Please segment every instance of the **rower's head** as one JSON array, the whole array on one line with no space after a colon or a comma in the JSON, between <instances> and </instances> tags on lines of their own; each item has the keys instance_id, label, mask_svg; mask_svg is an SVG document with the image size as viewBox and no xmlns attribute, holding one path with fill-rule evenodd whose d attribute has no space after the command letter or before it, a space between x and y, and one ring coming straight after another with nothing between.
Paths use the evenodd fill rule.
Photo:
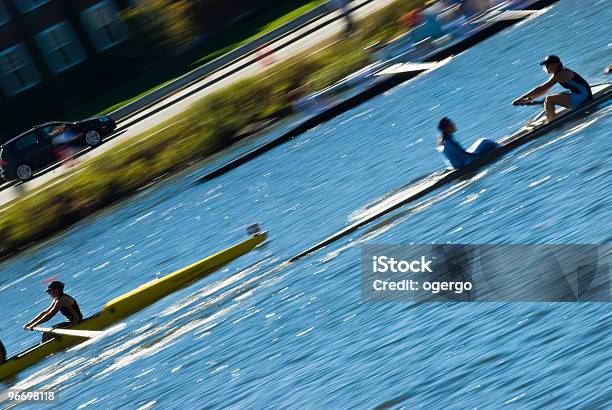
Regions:
<instances>
[{"instance_id":1,"label":"rower's head","mask_svg":"<svg viewBox=\"0 0 612 410\"><path fill-rule=\"evenodd\" d=\"M563 68L562 62L561 61L559 57L555 55L548 55L541 63L540 61L540 65L544 67L545 71L550 74L555 74Z\"/></svg>"},{"instance_id":2,"label":"rower's head","mask_svg":"<svg viewBox=\"0 0 612 410\"><path fill-rule=\"evenodd\" d=\"M62 295L63 293L64 287L64 283L63 283L59 281L52 281L48 286L46 293L48 293L52 298L56 298Z\"/></svg>"},{"instance_id":3,"label":"rower's head","mask_svg":"<svg viewBox=\"0 0 612 410\"><path fill-rule=\"evenodd\" d=\"M448 117L444 117L439 121L438 128L440 132L444 135L450 135L457 131L457 130L454 124Z\"/></svg>"}]
</instances>

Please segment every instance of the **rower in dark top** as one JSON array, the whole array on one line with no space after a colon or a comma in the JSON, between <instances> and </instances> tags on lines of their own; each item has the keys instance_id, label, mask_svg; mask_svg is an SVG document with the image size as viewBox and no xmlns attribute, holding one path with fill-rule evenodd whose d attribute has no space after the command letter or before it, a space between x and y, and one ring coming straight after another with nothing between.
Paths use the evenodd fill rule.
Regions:
<instances>
[{"instance_id":1,"label":"rower in dark top","mask_svg":"<svg viewBox=\"0 0 612 410\"><path fill-rule=\"evenodd\" d=\"M458 130L450 119L445 117L440 120L438 127L440 134L438 142L438 150L443 153L452 167L456 169L462 168L466 166L483 155L494 150L499 147L498 143L492 140L483 138L478 140L474 143L466 150L455 140L454 133Z\"/></svg>"},{"instance_id":2,"label":"rower in dark top","mask_svg":"<svg viewBox=\"0 0 612 410\"><path fill-rule=\"evenodd\" d=\"M533 99L543 95L557 83L570 91L565 93L552 94L545 97L544 102L545 109L548 123L555 119L555 106L559 105L566 108L574 109L592 99L591 87L586 80L578 74L568 68L564 67L559 57L551 55L545 58L540 64L550 76L549 80L513 101L513 105L527 105L531 104Z\"/></svg>"},{"instance_id":3,"label":"rower in dark top","mask_svg":"<svg viewBox=\"0 0 612 410\"><path fill-rule=\"evenodd\" d=\"M53 326L53 328L69 328L81 322L83 319L79 306L76 300L63 292L64 288L64 283L57 281L53 281L48 286L47 293L54 299L50 307L24 326L25 329L32 330L32 328L48 321L54 317L59 312L68 319L68 322L63 322ZM43 332L42 342L52 339L54 336Z\"/></svg>"}]
</instances>

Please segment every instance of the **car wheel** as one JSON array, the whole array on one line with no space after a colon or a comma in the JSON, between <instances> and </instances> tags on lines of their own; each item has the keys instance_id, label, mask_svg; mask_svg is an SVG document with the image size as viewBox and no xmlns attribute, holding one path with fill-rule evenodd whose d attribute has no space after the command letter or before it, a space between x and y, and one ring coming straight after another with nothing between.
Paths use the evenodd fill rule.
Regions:
<instances>
[{"instance_id":1,"label":"car wheel","mask_svg":"<svg viewBox=\"0 0 612 410\"><path fill-rule=\"evenodd\" d=\"M33 171L31 166L28 164L21 164L19 165L18 165L15 172L18 179L22 181L27 181L31 179L33 175Z\"/></svg>"},{"instance_id":2,"label":"car wheel","mask_svg":"<svg viewBox=\"0 0 612 410\"><path fill-rule=\"evenodd\" d=\"M102 139L100 133L96 130L91 130L86 132L85 137L85 141L90 147L94 147L100 144Z\"/></svg>"}]
</instances>

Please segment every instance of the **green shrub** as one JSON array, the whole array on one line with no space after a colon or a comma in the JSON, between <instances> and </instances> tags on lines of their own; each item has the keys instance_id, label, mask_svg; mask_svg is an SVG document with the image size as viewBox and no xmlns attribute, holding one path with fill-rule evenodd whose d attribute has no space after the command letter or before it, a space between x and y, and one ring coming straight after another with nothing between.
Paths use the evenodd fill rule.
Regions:
<instances>
[{"instance_id":1,"label":"green shrub","mask_svg":"<svg viewBox=\"0 0 612 410\"><path fill-rule=\"evenodd\" d=\"M423 2L401 0L358 23L358 34L349 39L340 41L316 53L306 53L299 58L276 65L273 70L255 78L249 78L208 95L179 115L144 136L136 137L93 159L59 183L18 200L11 206L0 211L0 251L2 255L64 229L77 220L91 214L112 202L125 197L160 176L209 155L230 144L235 134L249 124L277 115L289 106L288 91L301 87L308 93L326 87L367 64L369 59L364 48L376 40L392 37L398 33L397 20L404 12ZM145 40L170 48L190 38L192 30L178 20L185 7L184 1L153 0L135 9L133 18L150 18L157 15L160 20L145 26L151 36ZM175 16L168 10L179 10Z\"/></svg>"}]
</instances>

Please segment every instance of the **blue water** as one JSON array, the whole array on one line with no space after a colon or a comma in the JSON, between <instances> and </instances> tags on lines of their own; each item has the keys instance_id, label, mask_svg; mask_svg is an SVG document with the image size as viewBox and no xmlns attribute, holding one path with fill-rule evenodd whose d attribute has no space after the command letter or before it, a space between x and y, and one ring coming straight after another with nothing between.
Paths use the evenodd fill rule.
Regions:
<instances>
[{"instance_id":1,"label":"blue water","mask_svg":"<svg viewBox=\"0 0 612 410\"><path fill-rule=\"evenodd\" d=\"M609 26L612 16L608 1L564 0L540 16L508 30L454 58L450 63L400 86L213 181L196 186L192 183L211 166L198 167L153 187L0 266L3 321L0 337L11 355L34 344L37 337L20 327L49 304L42 281L57 274L68 285L67 292L78 299L85 314L92 314L108 300L162 274L173 271L244 238L244 227L258 221L270 232L270 243L217 273L127 319L104 338L57 355L20 374L12 386L56 391L58 408L350 408L384 407L427 408L610 408L611 312L609 304L516 303L450 304L364 303L360 301L359 259L361 243L442 242L465 243L611 243L610 200L612 196L609 131L612 121L612 107L606 107L583 121L571 123L511 153L471 179L454 184L289 267L279 263L371 211L371 207L405 194L409 182L444 168L443 161L435 150L436 124L441 116L450 116L458 126L457 138L466 146L478 137L500 138L519 128L538 108L510 106L513 99L546 78L536 61L553 52L594 83L605 81L601 70L612 60Z\"/></svg>"}]
</instances>

